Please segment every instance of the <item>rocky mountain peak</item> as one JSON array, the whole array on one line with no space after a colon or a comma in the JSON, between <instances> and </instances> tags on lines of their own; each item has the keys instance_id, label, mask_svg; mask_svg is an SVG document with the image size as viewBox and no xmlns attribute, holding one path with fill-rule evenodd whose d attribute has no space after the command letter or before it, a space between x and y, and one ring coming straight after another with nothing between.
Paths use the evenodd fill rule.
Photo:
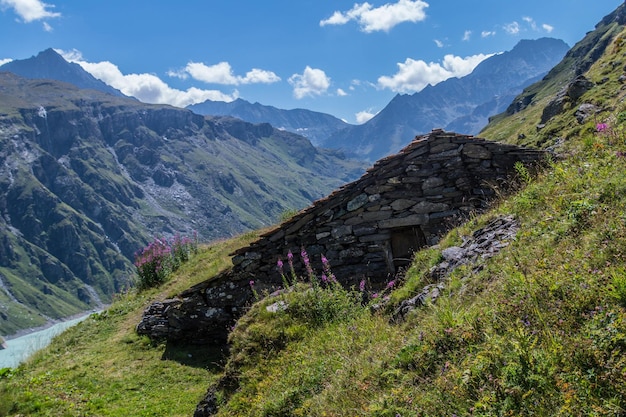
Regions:
<instances>
[{"instance_id":1,"label":"rocky mountain peak","mask_svg":"<svg viewBox=\"0 0 626 417\"><path fill-rule=\"evenodd\" d=\"M119 97L126 97L123 93L98 79L83 69L80 65L66 61L61 55L52 48L48 48L35 56L25 59L12 61L0 66L0 71L8 71L25 78L34 79L48 79L66 82L72 84L81 89L91 89L96 90Z\"/></svg>"}]
</instances>

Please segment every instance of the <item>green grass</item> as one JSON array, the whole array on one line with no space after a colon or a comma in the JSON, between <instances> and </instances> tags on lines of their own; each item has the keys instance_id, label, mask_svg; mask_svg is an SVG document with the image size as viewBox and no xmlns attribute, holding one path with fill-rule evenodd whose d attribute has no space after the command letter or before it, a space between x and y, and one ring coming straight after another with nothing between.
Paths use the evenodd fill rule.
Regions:
<instances>
[{"instance_id":1,"label":"green grass","mask_svg":"<svg viewBox=\"0 0 626 417\"><path fill-rule=\"evenodd\" d=\"M553 164L516 195L500 202L494 210L451 232L438 247L418 253L404 285L392 294L391 305L418 293L427 282L428 269L439 260L441 249L459 242L459 237L487 224L496 214L513 214L522 224L516 240L485 264L483 271L474 274L471 268L460 268L446 281L446 290L436 302L412 313L405 322L395 323L387 313L363 307L341 320L303 326L287 311L270 315L264 308L277 299L260 301L240 322L230 339L234 348L225 372L239 378L236 392L218 391L223 403L218 416L323 416L470 415L491 416L514 415L619 415L626 411L626 313L625 305L626 223L626 159L614 155L618 148L606 149Z\"/></svg>"},{"instance_id":2,"label":"green grass","mask_svg":"<svg viewBox=\"0 0 626 417\"><path fill-rule=\"evenodd\" d=\"M256 237L257 233L250 233L234 239L201 248L199 253L177 271L177 279L169 281L157 289L120 295L106 311L92 316L54 339L49 347L37 353L23 365L9 372L0 372L0 416L26 415L49 416L152 416L157 415L178 416L191 415L197 402L218 374L218 365L223 359L222 351L213 348L156 344L144 337L137 336L134 330L143 310L152 300L169 297L197 283L213 276L229 264L228 253Z\"/></svg>"}]
</instances>

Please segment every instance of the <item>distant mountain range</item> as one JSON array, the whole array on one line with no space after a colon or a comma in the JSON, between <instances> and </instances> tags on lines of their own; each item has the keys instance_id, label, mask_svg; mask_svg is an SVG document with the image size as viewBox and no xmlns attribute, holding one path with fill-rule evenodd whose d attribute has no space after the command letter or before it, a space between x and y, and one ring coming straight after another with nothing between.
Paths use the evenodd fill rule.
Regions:
<instances>
[{"instance_id":1,"label":"distant mountain range","mask_svg":"<svg viewBox=\"0 0 626 417\"><path fill-rule=\"evenodd\" d=\"M500 113L506 109L514 97L530 84L537 81L561 60L570 47L561 40L547 38L535 40L522 40L511 51L492 56L478 65L471 74L461 78L452 78L411 95L396 95L387 106L373 118L364 124L338 131L321 144L325 146L343 149L350 154L372 161L396 152L411 141L416 135L428 132L437 128L469 134L477 134L488 122L489 116Z\"/></svg>"},{"instance_id":2,"label":"distant mountain range","mask_svg":"<svg viewBox=\"0 0 626 417\"><path fill-rule=\"evenodd\" d=\"M200 114L229 115L254 123L267 122L278 128L302 134L319 146L344 150L349 155L372 162L397 151L410 142L416 135L426 133L436 128L476 135L488 122L489 117L504 111L515 96L527 86L539 80L555 65L561 60L569 48L565 41L549 38L533 40L522 40L510 51L490 57L477 66L471 74L461 78L452 78L411 95L398 95L371 120L361 125L351 125L331 116L302 109L284 110L239 99L231 103L208 101L187 107Z\"/></svg>"},{"instance_id":3,"label":"distant mountain range","mask_svg":"<svg viewBox=\"0 0 626 417\"><path fill-rule=\"evenodd\" d=\"M269 123L276 128L299 134L306 137L316 146L326 142L331 135L338 131L351 126L347 123L331 115L304 109L283 110L272 106L268 106L257 103L253 104L243 99L238 99L231 102L214 101L208 100L202 103L187 106L187 108L201 115L219 115L236 117L252 123Z\"/></svg>"},{"instance_id":4,"label":"distant mountain range","mask_svg":"<svg viewBox=\"0 0 626 417\"><path fill-rule=\"evenodd\" d=\"M527 86L539 80L560 61L569 49L568 45L560 39L543 38L535 40L522 40L512 50L490 57L477 66L471 74L461 78L452 78L413 94L398 94L372 119L361 125L351 125L331 115L304 109L286 110L238 99L232 102L207 101L187 107L194 112L202 115L231 116L253 123L268 123L277 128L305 136L316 146L341 150L350 156L371 162L398 151L416 136L438 128L475 135L488 123L489 117L503 112L515 97ZM0 67L0 71L7 70L28 78L48 78L69 82L82 88L90 88L109 93L112 88L88 74L78 64L69 64L51 48L28 60L13 61Z\"/></svg>"}]
</instances>

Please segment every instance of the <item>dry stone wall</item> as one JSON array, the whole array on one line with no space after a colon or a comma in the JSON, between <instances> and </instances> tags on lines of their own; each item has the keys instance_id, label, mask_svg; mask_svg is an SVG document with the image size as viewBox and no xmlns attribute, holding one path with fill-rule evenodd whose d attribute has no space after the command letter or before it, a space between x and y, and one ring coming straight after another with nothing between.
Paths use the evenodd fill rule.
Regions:
<instances>
[{"instance_id":1,"label":"dry stone wall","mask_svg":"<svg viewBox=\"0 0 626 417\"><path fill-rule=\"evenodd\" d=\"M253 281L257 292L274 289L283 284L277 262L280 258L287 269L289 252L293 254L293 266L298 275L306 275L300 254L304 249L307 253L315 270L322 272L321 256L327 257L336 278L346 286L356 285L363 279L367 279L372 287L382 286L410 263L411 254L421 247L437 243L443 233L466 218L470 213L484 209L495 195L494 186L504 189L516 163L533 164L545 158L545 152L434 129L430 134L419 137L397 154L378 161L358 180L335 191L262 236L255 243L232 254L233 268L224 274L188 290L175 300L168 300L147 310L137 330L148 335L172 338L215 338L215 327L222 329L239 315L243 306L254 297L249 284Z\"/></svg>"},{"instance_id":2,"label":"dry stone wall","mask_svg":"<svg viewBox=\"0 0 626 417\"><path fill-rule=\"evenodd\" d=\"M418 137L398 154L380 160L357 181L344 186L264 235L250 246L235 252L233 259L235 275L247 280L280 284L281 280L277 265L278 258L286 262L288 252L293 252L297 273L304 273L299 255L302 249L306 250L314 266L321 270L321 254L328 259L336 276L350 285L363 278L380 283L394 276L400 268L408 264L411 253L423 246L436 244L443 233L471 213L485 208L495 194L494 185L503 188L516 162L533 163L545 157L543 152L437 130L426 136Z\"/></svg>"}]
</instances>

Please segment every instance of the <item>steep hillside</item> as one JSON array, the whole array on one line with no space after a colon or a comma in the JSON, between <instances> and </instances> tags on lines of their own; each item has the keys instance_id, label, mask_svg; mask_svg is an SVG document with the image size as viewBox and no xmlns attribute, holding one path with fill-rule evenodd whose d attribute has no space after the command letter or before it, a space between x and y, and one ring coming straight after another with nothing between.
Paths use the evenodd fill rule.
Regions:
<instances>
[{"instance_id":1,"label":"steep hillside","mask_svg":"<svg viewBox=\"0 0 626 417\"><path fill-rule=\"evenodd\" d=\"M92 308L130 285L134 275L131 263L134 254L153 236L198 233L201 240L213 240L275 223L283 212L301 208L361 173L362 167L330 151L316 149L303 137L274 129L268 124L255 125L228 118L204 118L189 111L166 106L145 105L133 99L121 98L91 90L80 90L68 84L47 80L28 80L6 72L0 74L0 254L0 333L11 333L18 329L41 324L48 318L59 318Z\"/></svg>"},{"instance_id":2,"label":"steep hillside","mask_svg":"<svg viewBox=\"0 0 626 417\"><path fill-rule=\"evenodd\" d=\"M276 128L299 134L306 137L315 145L319 145L325 142L334 133L351 125L331 115L304 109L298 109L286 110L264 105L257 103L253 104L243 99L238 99L230 103L208 100L204 102L188 106L190 110L202 115L231 116L253 123L269 123ZM325 143L330 148L336 147L331 143Z\"/></svg>"},{"instance_id":3,"label":"steep hillside","mask_svg":"<svg viewBox=\"0 0 626 417\"><path fill-rule=\"evenodd\" d=\"M547 38L535 40L523 40L510 51L490 57L477 66L471 74L461 78L452 78L411 95L397 95L386 107L367 123L342 130L329 138L323 145L330 147L337 147L357 156L372 161L396 152L411 141L414 136L426 133L435 128L442 128L467 134L476 134L487 122L489 116L502 112L523 88L536 81L558 63L569 48L563 41Z\"/></svg>"},{"instance_id":4,"label":"steep hillside","mask_svg":"<svg viewBox=\"0 0 626 417\"><path fill-rule=\"evenodd\" d=\"M494 117L481 133L496 140L527 145L549 147L557 146L563 152L572 147L577 148L581 145L580 141L569 141L570 136L575 138L586 132L595 129L595 124L608 120L607 112L611 111L615 113L616 105L622 97L622 87L626 79L624 74L623 59L619 54L622 42L621 32L626 21L621 7L613 13L605 17L601 22L566 54L563 60L548 73L541 81L526 88L508 107L506 111Z\"/></svg>"}]
</instances>

